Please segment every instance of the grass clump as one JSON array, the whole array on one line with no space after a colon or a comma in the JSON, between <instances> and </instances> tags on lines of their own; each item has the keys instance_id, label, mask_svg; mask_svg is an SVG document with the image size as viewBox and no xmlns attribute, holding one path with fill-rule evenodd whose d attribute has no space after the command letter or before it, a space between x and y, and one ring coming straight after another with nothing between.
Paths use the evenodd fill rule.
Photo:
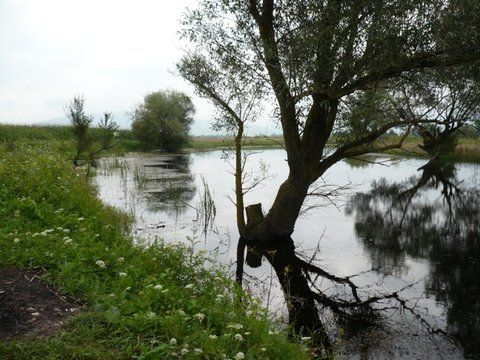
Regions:
<instances>
[{"instance_id":1,"label":"grass clump","mask_svg":"<svg viewBox=\"0 0 480 360\"><path fill-rule=\"evenodd\" d=\"M0 344L0 359L51 359L64 358L87 359L223 359L305 359L309 357L302 345L290 342L285 332L275 332L275 325L256 301L240 291L217 265L203 267L206 261L215 262L204 254L195 254L188 246L167 244L160 240L146 247L125 235L130 220L127 216L103 205L94 195L86 179L74 171L66 152L62 153L48 142L38 140L13 147L0 143L0 267L43 268L47 271L44 280L58 287L64 293L80 299L87 305L81 313L73 318L56 334L47 338L16 340Z\"/></svg>"}]
</instances>

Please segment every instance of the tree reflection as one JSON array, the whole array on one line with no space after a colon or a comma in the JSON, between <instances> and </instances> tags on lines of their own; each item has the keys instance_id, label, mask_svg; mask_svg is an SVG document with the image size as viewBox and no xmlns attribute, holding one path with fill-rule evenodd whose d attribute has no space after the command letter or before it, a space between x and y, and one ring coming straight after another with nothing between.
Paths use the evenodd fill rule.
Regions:
<instances>
[{"instance_id":1,"label":"tree reflection","mask_svg":"<svg viewBox=\"0 0 480 360\"><path fill-rule=\"evenodd\" d=\"M480 190L468 187L456 179L454 165L433 160L418 170L422 173L402 182L388 182L384 179L373 183L371 190L366 193L359 193L353 196L346 211L355 215L355 230L371 259L373 266L386 273L400 273L406 271L406 257L429 260L430 273L426 283L426 293L433 296L446 307L447 330L459 340L469 354L480 355L480 285L478 278L480 274Z\"/></svg>"},{"instance_id":2,"label":"tree reflection","mask_svg":"<svg viewBox=\"0 0 480 360\"><path fill-rule=\"evenodd\" d=\"M146 199L149 210L154 211L162 211L168 214L177 216L183 214L187 209L196 192L196 187L194 181L194 177L191 173L190 168L190 155L172 155L174 156L163 157L151 163L144 165L145 170L151 170L143 172L144 178L137 181L137 187Z\"/></svg>"}]
</instances>

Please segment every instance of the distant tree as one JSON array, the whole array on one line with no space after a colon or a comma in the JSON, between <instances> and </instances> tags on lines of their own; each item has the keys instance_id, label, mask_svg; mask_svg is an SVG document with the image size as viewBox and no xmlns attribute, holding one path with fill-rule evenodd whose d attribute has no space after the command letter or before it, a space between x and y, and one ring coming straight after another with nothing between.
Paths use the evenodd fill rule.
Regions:
<instances>
[{"instance_id":1,"label":"distant tree","mask_svg":"<svg viewBox=\"0 0 480 360\"><path fill-rule=\"evenodd\" d=\"M65 109L66 115L70 120L72 125L72 129L75 139L75 148L76 152L73 161L74 166L87 165L88 170L91 166L95 166L99 154L116 146L115 136L118 126L113 120L111 113L104 113L104 117L99 124L100 134L98 139L93 136L90 128L93 121L93 117L86 114L84 109L85 99L80 96L76 96L68 104Z\"/></svg>"},{"instance_id":2,"label":"distant tree","mask_svg":"<svg viewBox=\"0 0 480 360\"><path fill-rule=\"evenodd\" d=\"M141 143L145 149L159 148L168 151L176 151L185 145L188 141L188 134L192 123L195 110L194 106L190 98L185 93L174 91L158 91L147 94L144 98L144 101L136 106L132 114L132 129L134 134Z\"/></svg>"}]
</instances>

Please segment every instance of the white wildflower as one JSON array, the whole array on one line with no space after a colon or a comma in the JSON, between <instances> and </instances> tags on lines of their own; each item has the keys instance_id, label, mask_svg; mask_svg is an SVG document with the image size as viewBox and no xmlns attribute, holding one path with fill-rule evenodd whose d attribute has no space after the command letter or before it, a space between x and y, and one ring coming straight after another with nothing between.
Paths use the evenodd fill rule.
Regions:
<instances>
[{"instance_id":1,"label":"white wildflower","mask_svg":"<svg viewBox=\"0 0 480 360\"><path fill-rule=\"evenodd\" d=\"M68 229L63 229L63 232L66 233L70 233L70 230Z\"/></svg>"},{"instance_id":2,"label":"white wildflower","mask_svg":"<svg viewBox=\"0 0 480 360\"><path fill-rule=\"evenodd\" d=\"M244 332L244 335L248 336L249 334L250 336L250 332Z\"/></svg>"},{"instance_id":3,"label":"white wildflower","mask_svg":"<svg viewBox=\"0 0 480 360\"><path fill-rule=\"evenodd\" d=\"M173 346L177 345L177 339L175 338L171 338L169 342L169 344Z\"/></svg>"},{"instance_id":4,"label":"white wildflower","mask_svg":"<svg viewBox=\"0 0 480 360\"><path fill-rule=\"evenodd\" d=\"M65 240L64 238L64 244L67 245L73 242L74 241L70 238L66 238Z\"/></svg>"},{"instance_id":5,"label":"white wildflower","mask_svg":"<svg viewBox=\"0 0 480 360\"><path fill-rule=\"evenodd\" d=\"M250 317L253 313L253 311L251 310L247 310L246 312L246 316Z\"/></svg>"},{"instance_id":6,"label":"white wildflower","mask_svg":"<svg viewBox=\"0 0 480 360\"><path fill-rule=\"evenodd\" d=\"M199 348L195 348L193 351L197 354L202 354L203 352L203 350Z\"/></svg>"},{"instance_id":7,"label":"white wildflower","mask_svg":"<svg viewBox=\"0 0 480 360\"><path fill-rule=\"evenodd\" d=\"M124 262L124 258L123 257L119 257L118 260L121 264L122 263Z\"/></svg>"},{"instance_id":8,"label":"white wildflower","mask_svg":"<svg viewBox=\"0 0 480 360\"><path fill-rule=\"evenodd\" d=\"M234 337L234 339L238 341L242 341L243 339L242 335L240 334L235 334Z\"/></svg>"},{"instance_id":9,"label":"white wildflower","mask_svg":"<svg viewBox=\"0 0 480 360\"><path fill-rule=\"evenodd\" d=\"M100 260L97 260L95 263L98 267L103 268L105 268L106 265L104 261Z\"/></svg>"},{"instance_id":10,"label":"white wildflower","mask_svg":"<svg viewBox=\"0 0 480 360\"><path fill-rule=\"evenodd\" d=\"M227 328L232 328L238 330L242 329L243 327L243 325L241 324L236 323L238 324L231 324L227 325Z\"/></svg>"},{"instance_id":11,"label":"white wildflower","mask_svg":"<svg viewBox=\"0 0 480 360\"><path fill-rule=\"evenodd\" d=\"M20 241L20 239L18 238L16 238L12 241L15 243L19 243Z\"/></svg>"},{"instance_id":12,"label":"white wildflower","mask_svg":"<svg viewBox=\"0 0 480 360\"><path fill-rule=\"evenodd\" d=\"M184 356L188 354L189 350L185 348L183 348L180 353L181 353L182 356Z\"/></svg>"},{"instance_id":13,"label":"white wildflower","mask_svg":"<svg viewBox=\"0 0 480 360\"><path fill-rule=\"evenodd\" d=\"M127 275L127 273L123 272L119 272L119 276L122 277L126 277Z\"/></svg>"},{"instance_id":14,"label":"white wildflower","mask_svg":"<svg viewBox=\"0 0 480 360\"><path fill-rule=\"evenodd\" d=\"M238 352L234 357L235 360L243 360L245 357L244 353L242 352Z\"/></svg>"},{"instance_id":15,"label":"white wildflower","mask_svg":"<svg viewBox=\"0 0 480 360\"><path fill-rule=\"evenodd\" d=\"M148 319L151 319L156 317L156 313L151 311L147 313L146 316Z\"/></svg>"},{"instance_id":16,"label":"white wildflower","mask_svg":"<svg viewBox=\"0 0 480 360\"><path fill-rule=\"evenodd\" d=\"M301 339L299 340L303 341L307 341L311 339L311 337L301 337Z\"/></svg>"},{"instance_id":17,"label":"white wildflower","mask_svg":"<svg viewBox=\"0 0 480 360\"><path fill-rule=\"evenodd\" d=\"M200 321L202 321L205 317L206 316L202 313L198 313L194 315L194 318Z\"/></svg>"},{"instance_id":18,"label":"white wildflower","mask_svg":"<svg viewBox=\"0 0 480 360\"><path fill-rule=\"evenodd\" d=\"M192 284L187 284L185 287L185 289L191 289L195 286Z\"/></svg>"},{"instance_id":19,"label":"white wildflower","mask_svg":"<svg viewBox=\"0 0 480 360\"><path fill-rule=\"evenodd\" d=\"M262 353L263 352L266 352L266 348L262 347L264 348L261 348Z\"/></svg>"},{"instance_id":20,"label":"white wildflower","mask_svg":"<svg viewBox=\"0 0 480 360\"><path fill-rule=\"evenodd\" d=\"M157 285L156 286L155 284L154 289L158 290L162 290L163 288L163 286L159 284Z\"/></svg>"},{"instance_id":21,"label":"white wildflower","mask_svg":"<svg viewBox=\"0 0 480 360\"><path fill-rule=\"evenodd\" d=\"M80 222L86 220L82 217L80 217L76 220Z\"/></svg>"},{"instance_id":22,"label":"white wildflower","mask_svg":"<svg viewBox=\"0 0 480 360\"><path fill-rule=\"evenodd\" d=\"M181 316L185 316L186 315L185 311L184 311L180 309L181 310L177 310L177 311Z\"/></svg>"},{"instance_id":23,"label":"white wildflower","mask_svg":"<svg viewBox=\"0 0 480 360\"><path fill-rule=\"evenodd\" d=\"M209 338L212 339L217 339L217 335L211 334L213 335L209 335Z\"/></svg>"}]
</instances>

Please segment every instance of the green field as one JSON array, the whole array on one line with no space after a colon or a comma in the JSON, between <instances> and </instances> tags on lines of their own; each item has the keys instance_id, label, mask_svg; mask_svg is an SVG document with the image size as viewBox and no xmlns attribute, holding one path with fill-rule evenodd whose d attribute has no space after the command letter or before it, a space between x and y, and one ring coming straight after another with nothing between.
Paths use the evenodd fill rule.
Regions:
<instances>
[{"instance_id":1,"label":"green field","mask_svg":"<svg viewBox=\"0 0 480 360\"><path fill-rule=\"evenodd\" d=\"M67 129L12 127L2 126L0 132L0 268L45 269L43 280L61 292L79 299L87 305L78 315L72 316L60 330L47 337L33 337L0 343L0 359L166 359L180 357L186 359L219 359L223 358L268 359L306 359L310 357L304 345L288 338L286 330L280 331L278 325L257 302L237 287L224 270L207 254L193 254L191 246L167 244L160 240L148 246L133 242L126 230L130 221L128 216L104 205L96 198L87 178L71 165L72 144Z\"/></svg>"},{"instance_id":2,"label":"green field","mask_svg":"<svg viewBox=\"0 0 480 360\"><path fill-rule=\"evenodd\" d=\"M6 144L41 141L56 142L64 146L65 149L70 148L73 140L71 129L66 126L26 126L0 125L0 143ZM460 137L455 152L446 156L450 160L457 161L480 162L480 138L472 138ZM225 136L199 136L191 138L190 143L187 149L196 150L206 150L224 148L229 148L233 146L233 138ZM245 148L281 148L285 145L283 138L276 136L256 136L252 137L247 137L244 142ZM127 130L118 130L118 138L119 144L113 151L120 154L132 151L142 151L141 145L134 137L131 131ZM421 142L421 138L412 136L406 139L402 151L401 149L389 151L389 153L396 154L408 157L425 157L426 153L417 146ZM398 141L398 138L390 136L385 136L386 142L391 142ZM95 136L97 129L93 128L92 131Z\"/></svg>"}]
</instances>

